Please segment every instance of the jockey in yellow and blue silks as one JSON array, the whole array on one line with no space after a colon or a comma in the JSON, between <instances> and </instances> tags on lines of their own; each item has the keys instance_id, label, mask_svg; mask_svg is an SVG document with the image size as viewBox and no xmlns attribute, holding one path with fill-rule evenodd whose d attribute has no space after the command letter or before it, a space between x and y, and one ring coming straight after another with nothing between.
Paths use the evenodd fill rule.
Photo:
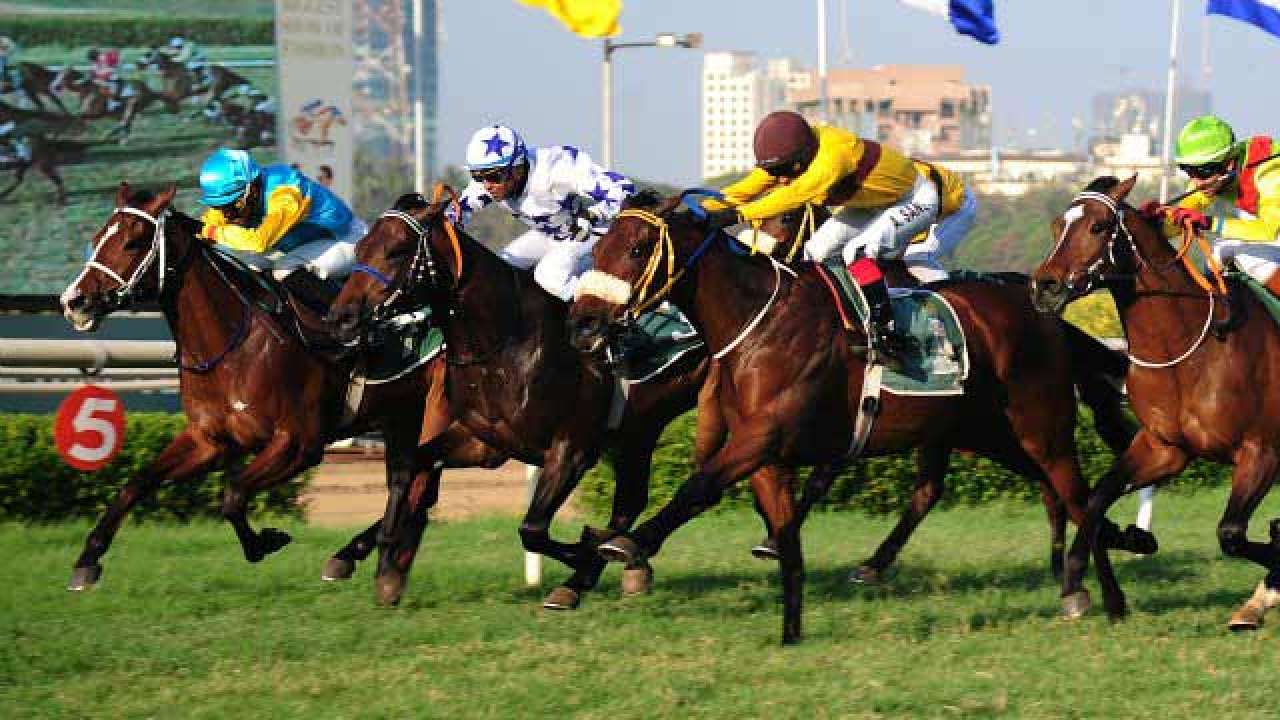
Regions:
<instances>
[{"instance_id":1,"label":"jockey in yellow and blue silks","mask_svg":"<svg viewBox=\"0 0 1280 720\"><path fill-rule=\"evenodd\" d=\"M277 279L284 280L303 268L322 280L348 276L355 261L354 247L368 229L343 201L326 188L285 164L275 164L261 167L243 150L220 148L205 161L200 171L201 202L210 208L203 216L202 236L232 251L251 265L260 269L270 268ZM302 276L295 282L306 283Z\"/></svg>"},{"instance_id":2,"label":"jockey in yellow and blue silks","mask_svg":"<svg viewBox=\"0 0 1280 720\"><path fill-rule=\"evenodd\" d=\"M928 230L938 217L940 203L939 190L908 157L894 150L836 127L825 126L811 127L802 115L782 110L766 116L756 129L753 144L758 166L744 178L722 190L729 207L711 212L708 222L714 227L725 227L742 222L762 221L812 203L833 207L833 215L816 230L804 247L810 260L823 261L840 255L868 301L873 329L871 341L892 363L900 363L908 352L910 340L895 332L887 288L877 260L901 258L910 239Z\"/></svg>"},{"instance_id":3,"label":"jockey in yellow and blue silks","mask_svg":"<svg viewBox=\"0 0 1280 720\"><path fill-rule=\"evenodd\" d=\"M1173 236L1180 233L1183 222L1189 220L1198 228L1218 236L1212 252L1219 261L1232 261L1241 270L1280 296L1280 145L1268 136L1255 136L1238 141L1231 127L1219 118L1210 115L1193 119L1180 131L1175 148L1175 162L1189 178L1191 192L1166 214L1166 234Z\"/></svg>"}]
</instances>

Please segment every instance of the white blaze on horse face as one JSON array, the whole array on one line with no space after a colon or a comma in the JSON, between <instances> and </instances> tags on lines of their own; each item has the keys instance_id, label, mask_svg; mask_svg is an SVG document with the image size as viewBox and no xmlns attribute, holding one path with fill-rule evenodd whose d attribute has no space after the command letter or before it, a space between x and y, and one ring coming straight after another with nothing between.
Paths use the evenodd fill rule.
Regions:
<instances>
[{"instance_id":1,"label":"white blaze on horse face","mask_svg":"<svg viewBox=\"0 0 1280 720\"><path fill-rule=\"evenodd\" d=\"M67 307L68 302L74 300L79 294L79 284L92 268L93 261L97 260L97 255L104 245L120 231L120 223L112 223L93 248L93 254L85 261L81 271L63 293L58 300L63 307Z\"/></svg>"},{"instance_id":2,"label":"white blaze on horse face","mask_svg":"<svg viewBox=\"0 0 1280 720\"><path fill-rule=\"evenodd\" d=\"M590 270L580 278L575 294L575 299L587 296L593 296L601 299L613 305L621 306L626 304L631 297L632 287L630 283L615 276L598 270Z\"/></svg>"},{"instance_id":3,"label":"white blaze on horse face","mask_svg":"<svg viewBox=\"0 0 1280 720\"><path fill-rule=\"evenodd\" d=\"M1064 226L1061 234L1054 247L1053 251L1049 256L1051 260L1060 250L1065 242L1073 223L1077 220L1083 217L1084 213L1083 205L1074 205L1066 210L1063 215Z\"/></svg>"}]
</instances>

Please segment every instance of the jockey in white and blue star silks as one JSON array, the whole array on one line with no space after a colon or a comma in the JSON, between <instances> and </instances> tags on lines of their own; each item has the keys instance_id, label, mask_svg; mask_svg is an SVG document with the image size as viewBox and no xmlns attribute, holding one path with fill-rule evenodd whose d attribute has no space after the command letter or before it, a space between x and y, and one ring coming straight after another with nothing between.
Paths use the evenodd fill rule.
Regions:
<instances>
[{"instance_id":1,"label":"jockey in white and blue star silks","mask_svg":"<svg viewBox=\"0 0 1280 720\"><path fill-rule=\"evenodd\" d=\"M450 220L463 227L475 211L496 202L531 228L506 246L499 255L510 264L523 269L533 267L535 280L547 291L567 302L572 300L579 276L590 269L594 244L620 210L623 201L635 192L635 185L624 175L601 168L584 152L572 146L562 145L529 148L516 131L498 124L477 130L466 148L466 163L473 179L459 198L460 213L450 213Z\"/></svg>"}]
</instances>

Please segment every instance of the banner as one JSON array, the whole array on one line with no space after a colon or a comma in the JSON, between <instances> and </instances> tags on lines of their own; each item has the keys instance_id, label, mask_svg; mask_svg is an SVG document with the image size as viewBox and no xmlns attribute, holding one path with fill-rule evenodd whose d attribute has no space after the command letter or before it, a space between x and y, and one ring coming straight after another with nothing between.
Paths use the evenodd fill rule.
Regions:
<instances>
[{"instance_id":1,"label":"banner","mask_svg":"<svg viewBox=\"0 0 1280 720\"><path fill-rule=\"evenodd\" d=\"M1209 0L1207 6L1207 13L1231 17L1251 24L1273 35L1280 36L1280 3L1276 0Z\"/></svg>"},{"instance_id":2,"label":"banner","mask_svg":"<svg viewBox=\"0 0 1280 720\"><path fill-rule=\"evenodd\" d=\"M518 0L523 4L544 9L574 33L586 38L599 38L616 36L620 31L618 20L622 7L621 0Z\"/></svg>"},{"instance_id":3,"label":"banner","mask_svg":"<svg viewBox=\"0 0 1280 720\"><path fill-rule=\"evenodd\" d=\"M354 131L352 124L352 88L354 71L352 3L342 0L276 0L276 34L280 105L280 143L284 162L297 165L303 173L328 186L340 197L349 202L352 198Z\"/></svg>"},{"instance_id":4,"label":"banner","mask_svg":"<svg viewBox=\"0 0 1280 720\"><path fill-rule=\"evenodd\" d=\"M999 40L999 32L995 21L993 0L899 0L904 4L943 17L948 17L957 32L974 38L986 44L997 44Z\"/></svg>"}]
</instances>

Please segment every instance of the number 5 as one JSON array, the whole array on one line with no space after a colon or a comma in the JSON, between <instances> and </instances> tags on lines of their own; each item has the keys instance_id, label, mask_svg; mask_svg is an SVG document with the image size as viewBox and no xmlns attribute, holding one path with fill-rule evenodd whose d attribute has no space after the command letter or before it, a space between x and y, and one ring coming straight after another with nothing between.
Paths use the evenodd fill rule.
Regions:
<instances>
[{"instance_id":1,"label":"number 5","mask_svg":"<svg viewBox=\"0 0 1280 720\"><path fill-rule=\"evenodd\" d=\"M100 417L95 417L96 413L113 413L116 409L117 403L116 399L100 398L87 398L81 406L73 421L73 429L76 433L87 432L94 433L101 437L101 443L95 446L85 446L76 441L67 452L78 461L90 463L102 460L113 452L117 439L116 427L109 421Z\"/></svg>"}]
</instances>

